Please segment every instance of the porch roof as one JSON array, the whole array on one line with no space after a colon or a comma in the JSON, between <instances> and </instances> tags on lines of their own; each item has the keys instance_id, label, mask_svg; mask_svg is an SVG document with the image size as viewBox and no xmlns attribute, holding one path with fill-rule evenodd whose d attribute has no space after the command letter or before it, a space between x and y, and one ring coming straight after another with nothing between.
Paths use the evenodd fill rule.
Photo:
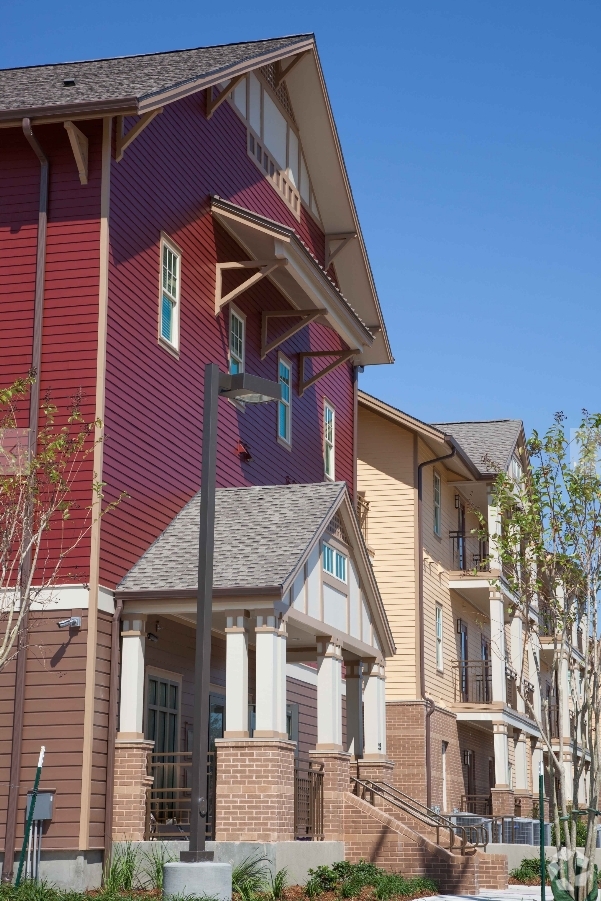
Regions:
<instances>
[{"instance_id":1,"label":"porch roof","mask_svg":"<svg viewBox=\"0 0 601 901\"><path fill-rule=\"evenodd\" d=\"M265 590L282 594L317 533L323 531L333 516L346 492L346 483L320 483L220 489L216 490L214 592L233 594L250 590L257 593ZM178 591L197 590L197 579L200 492L198 492L178 514L122 580L117 589L117 593Z\"/></svg>"}]
</instances>

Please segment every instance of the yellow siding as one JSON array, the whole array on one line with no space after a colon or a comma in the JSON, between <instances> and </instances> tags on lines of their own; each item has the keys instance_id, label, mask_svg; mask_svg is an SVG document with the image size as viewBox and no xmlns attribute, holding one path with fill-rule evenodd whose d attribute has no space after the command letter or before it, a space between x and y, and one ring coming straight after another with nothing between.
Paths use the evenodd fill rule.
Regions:
<instances>
[{"instance_id":1,"label":"yellow siding","mask_svg":"<svg viewBox=\"0 0 601 901\"><path fill-rule=\"evenodd\" d=\"M358 467L358 490L364 492L369 504L368 544L374 551L373 565L397 649L396 656L387 662L387 701L417 698L416 644L415 520L416 492L414 488L413 439L412 433L359 406Z\"/></svg>"}]
</instances>

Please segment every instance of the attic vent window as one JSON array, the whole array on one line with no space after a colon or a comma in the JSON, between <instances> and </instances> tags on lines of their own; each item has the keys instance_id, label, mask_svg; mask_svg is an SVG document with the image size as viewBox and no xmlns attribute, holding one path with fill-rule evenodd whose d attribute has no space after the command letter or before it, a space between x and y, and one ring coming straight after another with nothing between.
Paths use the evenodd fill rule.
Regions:
<instances>
[{"instance_id":1,"label":"attic vent window","mask_svg":"<svg viewBox=\"0 0 601 901\"><path fill-rule=\"evenodd\" d=\"M75 79L73 78L68 78L64 79L63 84L64 86L69 87L75 86Z\"/></svg>"}]
</instances>

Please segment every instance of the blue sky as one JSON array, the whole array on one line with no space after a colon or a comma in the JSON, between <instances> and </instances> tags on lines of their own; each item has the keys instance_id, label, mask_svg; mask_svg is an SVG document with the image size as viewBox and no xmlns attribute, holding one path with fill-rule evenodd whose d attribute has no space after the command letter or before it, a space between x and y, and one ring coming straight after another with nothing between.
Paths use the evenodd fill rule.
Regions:
<instances>
[{"instance_id":1,"label":"blue sky","mask_svg":"<svg viewBox=\"0 0 601 901\"><path fill-rule=\"evenodd\" d=\"M361 386L425 421L522 417L528 429L547 427L555 410L564 409L573 425L582 407L599 411L599 341L601 322L600 118L599 113L601 3L587 0L419 0L363 3L315 0L283 5L234 0L221 4L143 0L2 3L1 67L189 47L315 31L357 205L396 360L395 366L366 369Z\"/></svg>"}]
</instances>

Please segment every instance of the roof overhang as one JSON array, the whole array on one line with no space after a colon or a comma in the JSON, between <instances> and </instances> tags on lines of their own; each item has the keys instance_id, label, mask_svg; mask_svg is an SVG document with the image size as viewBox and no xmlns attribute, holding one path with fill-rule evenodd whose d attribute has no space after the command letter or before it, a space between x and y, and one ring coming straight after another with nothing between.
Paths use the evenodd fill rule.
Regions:
<instances>
[{"instance_id":1,"label":"roof overhang","mask_svg":"<svg viewBox=\"0 0 601 901\"><path fill-rule=\"evenodd\" d=\"M375 337L354 311L346 299L292 229L215 196L211 203L211 211L214 217L247 253L250 259L265 261L278 259L284 263L269 274L269 278L295 309L304 310L310 309L326 311L320 319L337 333L349 348L358 351L355 360L356 364L364 365L372 349Z\"/></svg>"}]
</instances>

